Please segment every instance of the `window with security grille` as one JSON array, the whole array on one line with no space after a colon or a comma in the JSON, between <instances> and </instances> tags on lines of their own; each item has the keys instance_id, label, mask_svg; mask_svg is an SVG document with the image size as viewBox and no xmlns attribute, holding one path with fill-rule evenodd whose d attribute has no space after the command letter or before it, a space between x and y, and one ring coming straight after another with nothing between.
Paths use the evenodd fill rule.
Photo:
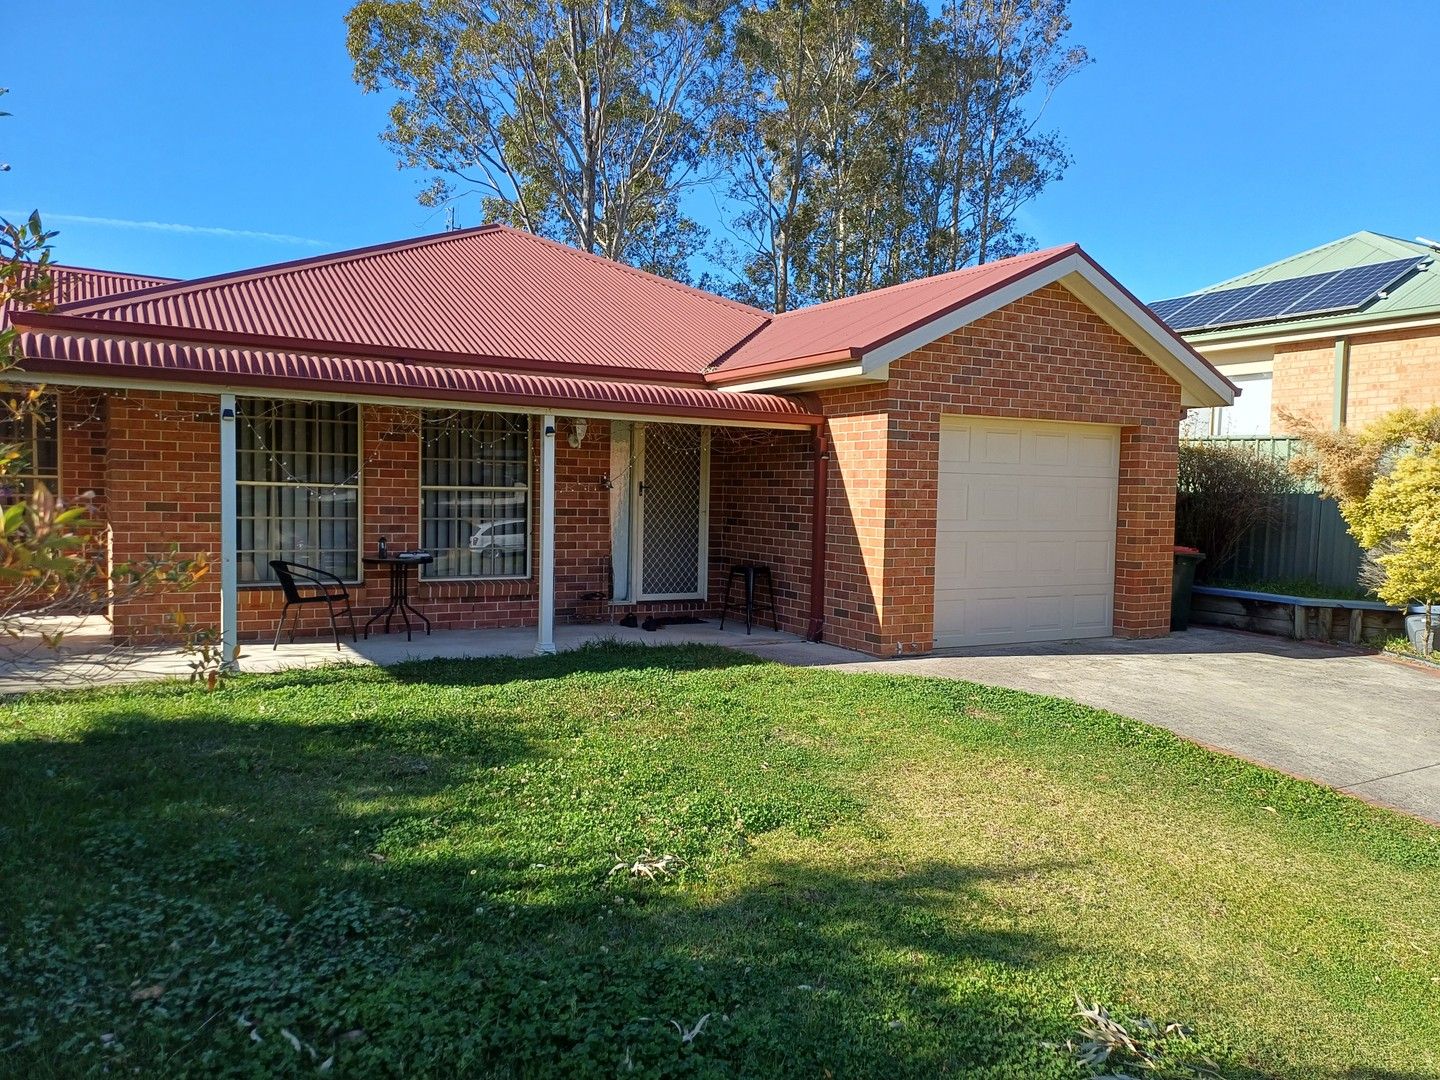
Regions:
<instances>
[{"instance_id":1,"label":"window with security grille","mask_svg":"<svg viewBox=\"0 0 1440 1080\"><path fill-rule=\"evenodd\" d=\"M0 408L0 447L17 450L20 456L7 470L0 491L0 505L6 505L24 498L38 485L43 485L52 493L57 493L59 484L58 403L53 394L43 394L20 416L12 415L7 407Z\"/></svg>"},{"instance_id":2,"label":"window with security grille","mask_svg":"<svg viewBox=\"0 0 1440 1080\"><path fill-rule=\"evenodd\" d=\"M640 474L637 503L640 520L640 594L647 598L681 598L705 595L704 557L708 514L708 431L692 425L651 424L643 426L639 456Z\"/></svg>"},{"instance_id":3,"label":"window with security grille","mask_svg":"<svg viewBox=\"0 0 1440 1080\"><path fill-rule=\"evenodd\" d=\"M452 412L426 411L422 420L421 483L421 545L434 555L434 562L421 568L425 579L519 578L528 576L530 568L530 421L527 415L466 411Z\"/></svg>"},{"instance_id":4,"label":"window with security grille","mask_svg":"<svg viewBox=\"0 0 1440 1080\"><path fill-rule=\"evenodd\" d=\"M344 403L238 399L237 404L237 546L238 580L245 584L276 581L269 563L277 559L318 567L350 581L358 580L360 464L359 407Z\"/></svg>"}]
</instances>

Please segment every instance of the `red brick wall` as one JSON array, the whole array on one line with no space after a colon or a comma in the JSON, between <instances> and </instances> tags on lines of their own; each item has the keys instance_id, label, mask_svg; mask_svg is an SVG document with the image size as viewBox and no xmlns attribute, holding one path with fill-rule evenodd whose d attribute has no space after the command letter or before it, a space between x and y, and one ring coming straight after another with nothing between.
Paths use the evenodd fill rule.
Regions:
<instances>
[{"instance_id":1,"label":"red brick wall","mask_svg":"<svg viewBox=\"0 0 1440 1080\"><path fill-rule=\"evenodd\" d=\"M827 508L826 587L824 640L873 652L886 652L886 560L889 518L890 447L888 398L883 388L867 387L828 391L822 398L831 445Z\"/></svg>"},{"instance_id":2,"label":"red brick wall","mask_svg":"<svg viewBox=\"0 0 1440 1080\"><path fill-rule=\"evenodd\" d=\"M928 651L933 641L934 539L940 415L951 413L1113 424L1121 427L1115 626L1119 634L1142 636L1167 632L1179 387L1061 286L1055 284L891 364L889 382L820 393L832 443L827 540L825 640L885 655ZM808 619L812 458L809 433L711 432L710 600L622 607L581 599L587 592L609 593L610 424L593 420L580 448L568 446L569 420L561 418L557 440L557 620L606 621L628 612L715 612L732 562L765 562L774 569L782 629L803 633ZM218 422L215 398L138 393L112 396L98 407L106 419L65 430L66 460L105 463L86 472L85 484L106 491L118 560L166 550L173 539L186 551L218 556ZM416 415L401 408L363 408L362 553L372 553L381 534L396 548L419 544L419 435ZM537 618L534 574L523 581L416 582L413 601L441 628L528 626ZM218 570L191 595L147 598L116 610L117 632L134 640L158 635L177 603L198 623L212 626L218 617ZM282 602L275 587L241 588L241 637L269 639ZM372 571L355 593L361 622L386 601L388 579ZM324 613L309 610L300 629L306 635L329 632ZM538 461L538 417L531 438Z\"/></svg>"},{"instance_id":3,"label":"red brick wall","mask_svg":"<svg viewBox=\"0 0 1440 1080\"><path fill-rule=\"evenodd\" d=\"M893 363L884 386L821 393L834 441L839 498L832 492L828 641L889 655L928 651L933 646L934 528L938 481L939 417L948 413L1120 425L1121 431L1115 630L1121 636L1159 636L1168 632L1178 417L1181 413L1179 386L1061 285L1050 285Z\"/></svg>"},{"instance_id":4,"label":"red brick wall","mask_svg":"<svg viewBox=\"0 0 1440 1080\"><path fill-rule=\"evenodd\" d=\"M808 623L813 473L809 432L769 432L717 429L712 432L711 467L711 608L718 611L730 566L743 562L769 565L774 585L779 626L790 633L804 634ZM732 591L732 604L744 600L738 577ZM759 616L762 625L769 625L769 615Z\"/></svg>"},{"instance_id":5,"label":"red brick wall","mask_svg":"<svg viewBox=\"0 0 1440 1080\"><path fill-rule=\"evenodd\" d=\"M61 449L60 472L60 495L70 505L84 500L99 513L104 509L106 474L106 398L99 391L66 388L57 392Z\"/></svg>"},{"instance_id":6,"label":"red brick wall","mask_svg":"<svg viewBox=\"0 0 1440 1080\"><path fill-rule=\"evenodd\" d=\"M181 611L193 626L214 626L218 620L220 527L218 500L219 480L218 399L213 396L164 394L139 391L109 397L105 404L105 515L111 529L111 550L115 565L142 565L149 557L170 558L175 545L182 559L202 555L211 561L212 571L187 592L157 591L123 599L112 608L116 639L123 642L161 641L175 636L174 614Z\"/></svg>"}]
</instances>

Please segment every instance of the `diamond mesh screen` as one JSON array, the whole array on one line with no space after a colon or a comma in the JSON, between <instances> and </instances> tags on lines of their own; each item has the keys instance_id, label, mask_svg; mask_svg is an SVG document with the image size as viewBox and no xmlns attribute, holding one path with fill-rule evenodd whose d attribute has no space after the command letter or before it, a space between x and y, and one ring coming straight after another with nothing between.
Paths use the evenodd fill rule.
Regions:
<instances>
[{"instance_id":1,"label":"diamond mesh screen","mask_svg":"<svg viewBox=\"0 0 1440 1080\"><path fill-rule=\"evenodd\" d=\"M698 427L678 425L648 425L645 430L644 472L640 494L642 502L642 592L651 595L696 594L700 592L700 524L702 463L702 433Z\"/></svg>"}]
</instances>

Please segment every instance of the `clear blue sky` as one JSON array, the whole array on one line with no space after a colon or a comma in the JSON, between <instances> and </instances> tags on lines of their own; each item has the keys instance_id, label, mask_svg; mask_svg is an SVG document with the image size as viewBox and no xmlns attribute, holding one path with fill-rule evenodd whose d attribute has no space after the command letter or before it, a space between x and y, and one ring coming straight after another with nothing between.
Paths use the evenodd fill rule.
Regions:
<instances>
[{"instance_id":1,"label":"clear blue sky","mask_svg":"<svg viewBox=\"0 0 1440 1080\"><path fill-rule=\"evenodd\" d=\"M1431 0L1397 0L1374 10L1343 0L1231 0L1201 4L1145 0L1073 0L1074 40L1088 47L1096 61L1061 90L1047 117L1067 138L1076 162L1065 179L1024 211L1023 225L1044 245L1078 241L1144 299L1155 299L1196 288L1360 228L1408 237L1440 233L1440 140L1428 84L1429 54L1440 41L1440 5ZM12 61L0 61L1 107L16 115L0 121L0 158L13 168L0 176L0 211L39 209L61 233L55 255L62 262L177 276L193 276L436 231L444 218L413 201L423 178L400 171L378 140L387 103L355 87L344 47L343 0L123 4L66 0L47 4L9 4L0 24ZM460 211L462 224L475 224L473 203Z\"/></svg>"}]
</instances>

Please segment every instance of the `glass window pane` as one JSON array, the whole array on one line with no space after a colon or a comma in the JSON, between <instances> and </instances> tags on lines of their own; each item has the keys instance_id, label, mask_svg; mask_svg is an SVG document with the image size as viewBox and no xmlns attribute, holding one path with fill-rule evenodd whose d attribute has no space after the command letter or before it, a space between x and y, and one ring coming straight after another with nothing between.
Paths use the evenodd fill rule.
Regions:
<instances>
[{"instance_id":1,"label":"glass window pane","mask_svg":"<svg viewBox=\"0 0 1440 1080\"><path fill-rule=\"evenodd\" d=\"M358 578L359 518L359 417L356 405L333 402L300 402L242 399L237 401L238 433L237 545L240 581L248 582L274 581L271 560L282 560L317 566L350 580Z\"/></svg>"},{"instance_id":2,"label":"glass window pane","mask_svg":"<svg viewBox=\"0 0 1440 1080\"><path fill-rule=\"evenodd\" d=\"M529 416L492 413L430 411L422 421L422 498L421 545L435 555L435 561L420 570L426 579L518 577L528 576L531 533L529 499Z\"/></svg>"}]
</instances>

